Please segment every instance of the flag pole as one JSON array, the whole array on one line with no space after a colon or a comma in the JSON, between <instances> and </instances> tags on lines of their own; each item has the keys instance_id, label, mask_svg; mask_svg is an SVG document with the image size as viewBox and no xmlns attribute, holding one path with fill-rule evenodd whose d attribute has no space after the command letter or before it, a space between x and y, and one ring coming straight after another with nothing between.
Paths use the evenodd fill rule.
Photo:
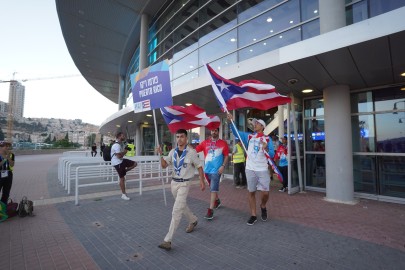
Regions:
<instances>
[{"instance_id":1,"label":"flag pole","mask_svg":"<svg viewBox=\"0 0 405 270\"><path fill-rule=\"evenodd\" d=\"M167 206L167 202L166 198L165 187L164 181L162 176L162 172L161 159L160 152L158 152L159 160L159 178L161 179L162 183L163 196L164 198L165 206ZM158 136L158 131L157 124L156 120L155 109L152 110L153 114L154 121L156 144L159 148L160 146Z\"/></svg>"},{"instance_id":2,"label":"flag pole","mask_svg":"<svg viewBox=\"0 0 405 270\"><path fill-rule=\"evenodd\" d=\"M232 125L237 134L238 139L239 139L242 144L244 150L247 155L247 150L245 144L244 146L244 142L241 139L238 129L237 129L232 116L231 123ZM230 112L226 109L228 108L224 107L225 112L228 114L230 114Z\"/></svg>"}]
</instances>

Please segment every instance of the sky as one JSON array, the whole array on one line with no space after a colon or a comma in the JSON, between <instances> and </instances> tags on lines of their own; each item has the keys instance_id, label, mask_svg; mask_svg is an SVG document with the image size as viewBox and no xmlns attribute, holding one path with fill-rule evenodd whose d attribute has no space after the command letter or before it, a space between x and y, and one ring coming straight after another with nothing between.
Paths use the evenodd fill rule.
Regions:
<instances>
[{"instance_id":1,"label":"sky","mask_svg":"<svg viewBox=\"0 0 405 270\"><path fill-rule=\"evenodd\" d=\"M22 83L25 87L25 98L24 117L44 118L80 119L84 122L96 125L100 125L107 117L118 111L118 105L103 96L93 88L80 74L69 53L62 34L54 0L0 0L0 80L4 81L12 79L15 71L15 80L46 78L73 75L80 75L75 77L66 78L29 80ZM8 102L9 83L0 83L0 101Z\"/></svg>"}]
</instances>

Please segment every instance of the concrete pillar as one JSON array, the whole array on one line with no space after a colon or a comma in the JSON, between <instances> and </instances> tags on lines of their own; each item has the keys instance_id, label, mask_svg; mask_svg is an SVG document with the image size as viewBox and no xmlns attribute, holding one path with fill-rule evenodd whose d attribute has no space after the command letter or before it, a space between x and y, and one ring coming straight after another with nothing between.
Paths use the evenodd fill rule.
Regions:
<instances>
[{"instance_id":1,"label":"concrete pillar","mask_svg":"<svg viewBox=\"0 0 405 270\"><path fill-rule=\"evenodd\" d=\"M139 60L139 70L145 69L148 65L147 55L148 53L148 34L149 16L146 14L142 14L141 19L140 39Z\"/></svg>"},{"instance_id":2,"label":"concrete pillar","mask_svg":"<svg viewBox=\"0 0 405 270\"><path fill-rule=\"evenodd\" d=\"M346 26L345 2L345 0L319 0L319 5L320 27L320 35L330 31Z\"/></svg>"},{"instance_id":3,"label":"concrete pillar","mask_svg":"<svg viewBox=\"0 0 405 270\"><path fill-rule=\"evenodd\" d=\"M284 127L284 117L285 119L284 112L284 105L279 105L278 108L278 120L279 140L281 140L284 136L285 132Z\"/></svg>"},{"instance_id":4,"label":"concrete pillar","mask_svg":"<svg viewBox=\"0 0 405 270\"><path fill-rule=\"evenodd\" d=\"M124 104L125 104L125 81L123 76L119 76L119 87L118 104L118 110L120 110L122 109Z\"/></svg>"},{"instance_id":5,"label":"concrete pillar","mask_svg":"<svg viewBox=\"0 0 405 270\"><path fill-rule=\"evenodd\" d=\"M139 71L142 71L143 69L147 68L148 64L148 36L149 16L146 14L142 14L141 17L140 41L139 46ZM141 140L143 140L141 132L140 122L136 130L136 155L141 155ZM156 138L154 138L154 141L156 141Z\"/></svg>"},{"instance_id":6,"label":"concrete pillar","mask_svg":"<svg viewBox=\"0 0 405 270\"><path fill-rule=\"evenodd\" d=\"M323 92L325 115L325 147L326 169L326 200L328 201L351 204L355 203L354 198L353 169L352 139L351 122L351 117L350 94L349 87L345 85L337 85L326 88Z\"/></svg>"},{"instance_id":7,"label":"concrete pillar","mask_svg":"<svg viewBox=\"0 0 405 270\"><path fill-rule=\"evenodd\" d=\"M141 139L142 135L141 133L141 129L140 125L138 125L136 126L135 135L135 145L136 149L135 150L135 154L136 156L140 156L141 154Z\"/></svg>"}]
</instances>

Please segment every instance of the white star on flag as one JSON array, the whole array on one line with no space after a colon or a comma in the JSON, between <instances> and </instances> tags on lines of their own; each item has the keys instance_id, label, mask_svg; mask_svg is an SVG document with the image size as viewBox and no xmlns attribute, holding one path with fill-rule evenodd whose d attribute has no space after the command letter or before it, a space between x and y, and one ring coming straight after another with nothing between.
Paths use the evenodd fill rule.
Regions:
<instances>
[{"instance_id":1,"label":"white star on flag","mask_svg":"<svg viewBox=\"0 0 405 270\"><path fill-rule=\"evenodd\" d=\"M216 85L219 87L220 87L220 91L222 92L223 90L228 88L230 86L226 84L225 85L224 81L221 81L221 83Z\"/></svg>"}]
</instances>

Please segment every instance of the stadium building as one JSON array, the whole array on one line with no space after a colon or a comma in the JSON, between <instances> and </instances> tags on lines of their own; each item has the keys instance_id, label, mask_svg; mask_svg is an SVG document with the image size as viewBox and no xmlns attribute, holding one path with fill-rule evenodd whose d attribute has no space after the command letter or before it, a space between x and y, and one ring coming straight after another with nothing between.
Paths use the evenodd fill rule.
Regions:
<instances>
[{"instance_id":1,"label":"stadium building","mask_svg":"<svg viewBox=\"0 0 405 270\"><path fill-rule=\"evenodd\" d=\"M166 59L169 61L174 105L195 104L205 109L208 114L216 114L222 118L221 135L232 146L234 138L213 94L204 63L208 63L223 77L237 81L254 79L273 84L279 93L293 97L293 103L264 111L246 108L232 112L240 130L249 130L249 118L262 118L268 125L265 130L280 135L289 134L290 176L289 194L305 189L326 192L325 200L353 204L358 197L405 203L405 49L405 0L221 0L215 1L187 0L153 0L120 0L68 1L56 0L57 10L62 30L69 52L83 76L98 92L117 104L117 112L104 121L100 129L101 134L114 134L119 128L135 141L137 155L152 155L155 143L155 130L151 111L134 114L133 108L131 75ZM159 112L156 112L159 142L174 142ZM204 139L209 132L202 128L189 135L194 142Z\"/></svg>"}]
</instances>

